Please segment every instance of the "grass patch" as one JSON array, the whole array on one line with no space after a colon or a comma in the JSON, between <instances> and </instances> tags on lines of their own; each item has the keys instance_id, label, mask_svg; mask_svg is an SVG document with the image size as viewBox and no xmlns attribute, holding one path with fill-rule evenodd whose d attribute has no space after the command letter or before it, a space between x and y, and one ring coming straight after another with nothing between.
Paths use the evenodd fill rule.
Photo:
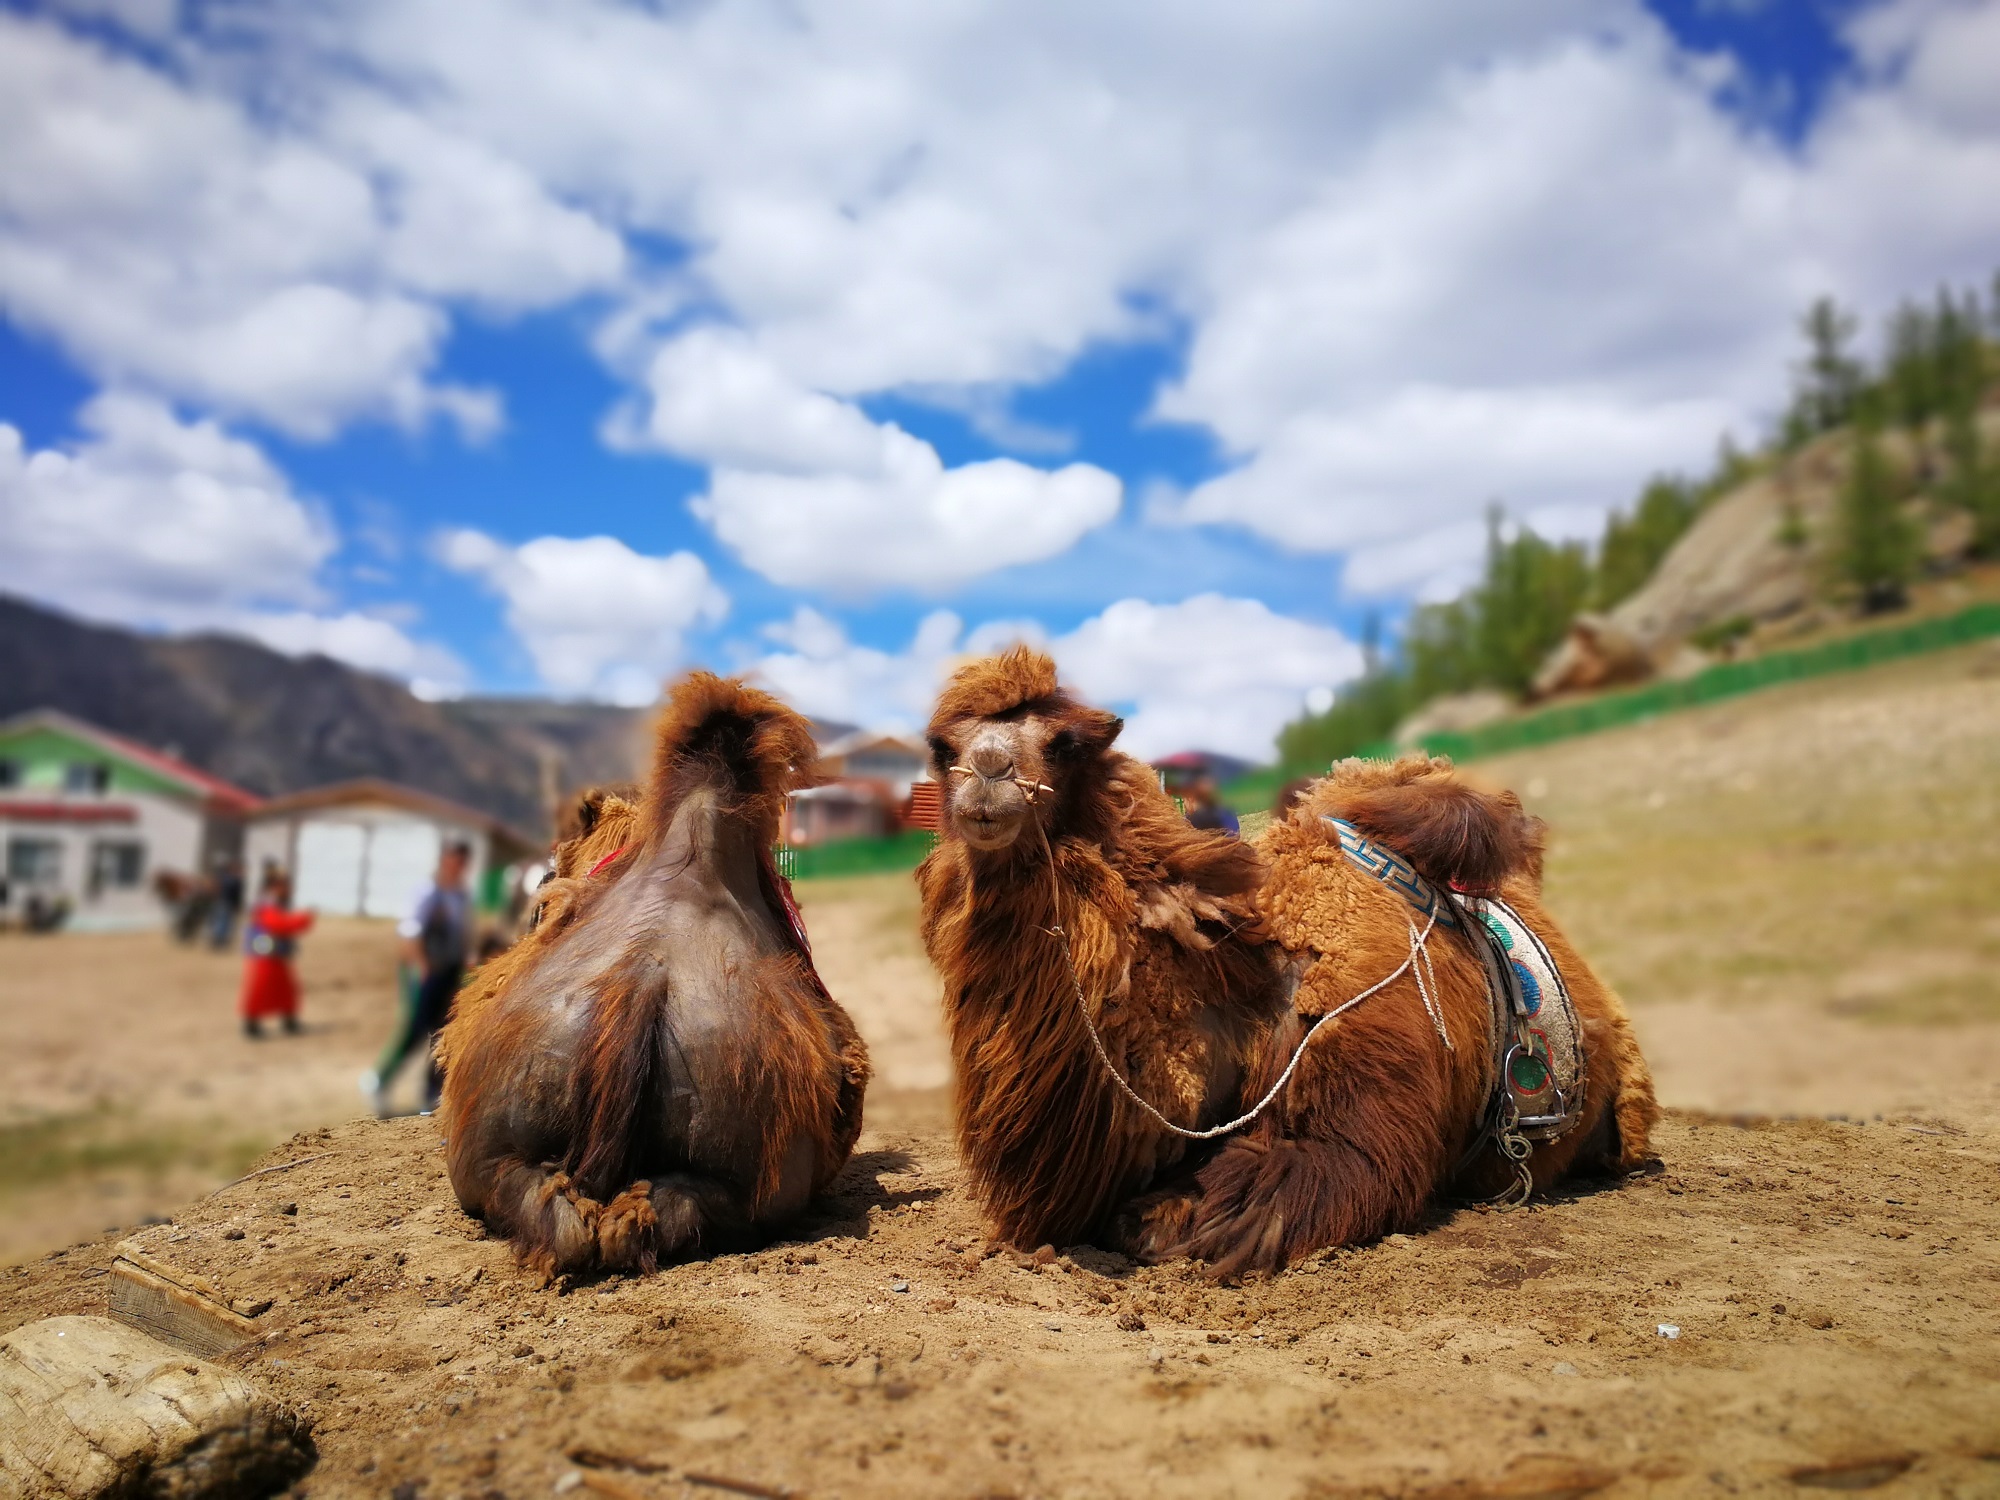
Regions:
<instances>
[{"instance_id":1,"label":"grass patch","mask_svg":"<svg viewBox=\"0 0 2000 1500\"><path fill-rule=\"evenodd\" d=\"M84 1180L118 1176L157 1180L180 1170L225 1177L239 1176L271 1143L231 1133L223 1125L147 1125L118 1110L107 1108L0 1126L0 1198Z\"/></svg>"}]
</instances>

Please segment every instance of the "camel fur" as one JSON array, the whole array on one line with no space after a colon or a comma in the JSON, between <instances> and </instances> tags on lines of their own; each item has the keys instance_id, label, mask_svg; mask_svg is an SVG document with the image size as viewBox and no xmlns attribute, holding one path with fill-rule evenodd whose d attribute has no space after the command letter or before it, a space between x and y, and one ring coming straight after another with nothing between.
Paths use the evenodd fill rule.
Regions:
<instances>
[{"instance_id":1,"label":"camel fur","mask_svg":"<svg viewBox=\"0 0 2000 1500\"><path fill-rule=\"evenodd\" d=\"M1538 1186L1585 1162L1618 1168L1643 1159L1653 1111L1650 1083L1620 1003L1572 950L1539 904L1541 831L1510 795L1482 793L1430 758L1342 763L1254 847L1186 824L1147 767L1111 748L1120 722L1065 693L1047 656L1019 648L963 667L945 689L928 731L946 806L944 839L919 871L925 944L944 981L945 1016L957 1067L957 1131L971 1181L997 1235L1020 1244L1101 1239L1153 1261L1193 1255L1219 1276L1278 1267L1318 1247L1355 1242L1418 1223L1471 1145L1492 1089L1485 968L1466 934L1441 928L1429 942L1451 1049L1445 1048L1408 974L1322 1029L1270 1109L1214 1146L1190 1142L1165 1130L1122 1094L1092 1047L1055 925L1069 931L1076 979L1114 1064L1141 1097L1182 1128L1201 1129L1235 1118L1274 1084L1313 1020L1394 971L1408 955L1410 930L1404 900L1348 862L1324 816L1340 815L1403 854L1436 884L1502 895L1535 924L1565 972L1586 1034L1589 1075L1586 1118L1531 1160ZM1507 1180L1482 1156L1456 1185L1483 1193Z\"/></svg>"},{"instance_id":2,"label":"camel fur","mask_svg":"<svg viewBox=\"0 0 2000 1500\"><path fill-rule=\"evenodd\" d=\"M527 936L475 975L442 1039L447 1166L461 1206L513 1241L522 1262L545 1276L594 1270L647 1271L662 1261L755 1244L792 1219L844 1164L859 1133L868 1056L850 1020L817 981L770 859L787 791L810 780L816 755L807 723L770 695L700 671L676 684L656 729L656 760L643 798L586 798Z\"/></svg>"}]
</instances>

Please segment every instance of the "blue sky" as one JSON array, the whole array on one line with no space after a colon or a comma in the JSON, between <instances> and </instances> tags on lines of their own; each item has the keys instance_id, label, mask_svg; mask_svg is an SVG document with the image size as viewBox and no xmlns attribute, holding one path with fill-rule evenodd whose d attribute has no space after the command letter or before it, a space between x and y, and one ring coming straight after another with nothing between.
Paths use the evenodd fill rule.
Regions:
<instances>
[{"instance_id":1,"label":"blue sky","mask_svg":"<svg viewBox=\"0 0 2000 1500\"><path fill-rule=\"evenodd\" d=\"M1753 440L1782 400L1797 308L1827 290L1872 313L1941 279L1985 281L2000 245L2000 7L1967 1L1658 0L1646 7L1541 0L1468 19L1463 7L1103 7L730 4L671 14L604 1L553 13L512 0L207 9L163 0L0 9L0 588L145 629L228 629L405 677L420 689L642 698L690 662L755 672L816 714L913 723L950 659L1021 634L1047 641L1079 687L1126 710L1141 752L1198 744L1259 755L1282 723L1353 674L1362 622L1453 591L1470 574L1489 502L1552 532L1587 536L1655 470L1703 465L1723 430Z\"/></svg>"}]
</instances>

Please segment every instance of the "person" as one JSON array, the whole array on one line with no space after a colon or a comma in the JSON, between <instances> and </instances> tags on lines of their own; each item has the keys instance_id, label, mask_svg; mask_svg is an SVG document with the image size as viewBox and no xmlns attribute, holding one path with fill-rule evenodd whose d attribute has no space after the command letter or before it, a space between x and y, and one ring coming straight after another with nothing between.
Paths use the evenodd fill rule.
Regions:
<instances>
[{"instance_id":1,"label":"person","mask_svg":"<svg viewBox=\"0 0 2000 1500\"><path fill-rule=\"evenodd\" d=\"M212 949L221 952L230 946L243 907L245 894L245 872L241 858L226 858L217 862L214 902L209 914L209 941Z\"/></svg>"},{"instance_id":2,"label":"person","mask_svg":"<svg viewBox=\"0 0 2000 1500\"><path fill-rule=\"evenodd\" d=\"M245 929L246 963L240 1005L244 1034L253 1039L261 1039L263 1018L276 1017L286 1032L296 1034L300 1031L299 1011L300 993L293 966L297 938L313 926L313 913L291 911L291 879L282 869L268 872Z\"/></svg>"},{"instance_id":3,"label":"person","mask_svg":"<svg viewBox=\"0 0 2000 1500\"><path fill-rule=\"evenodd\" d=\"M1203 774L1189 786L1187 796L1189 806L1187 817L1190 824L1197 828L1217 830L1236 836L1240 833L1240 824L1234 812L1220 804L1213 778Z\"/></svg>"},{"instance_id":4,"label":"person","mask_svg":"<svg viewBox=\"0 0 2000 1500\"><path fill-rule=\"evenodd\" d=\"M444 847L433 880L424 887L398 926L401 963L399 977L404 1002L399 1025L375 1068L363 1074L359 1085L381 1117L389 1115L388 1090L397 1072L420 1046L426 1058L425 1090L426 1110L436 1109L442 1082L430 1050L431 1040L448 1018L450 1006L464 974L472 933L471 908L465 881L471 853L467 844L453 841Z\"/></svg>"}]
</instances>

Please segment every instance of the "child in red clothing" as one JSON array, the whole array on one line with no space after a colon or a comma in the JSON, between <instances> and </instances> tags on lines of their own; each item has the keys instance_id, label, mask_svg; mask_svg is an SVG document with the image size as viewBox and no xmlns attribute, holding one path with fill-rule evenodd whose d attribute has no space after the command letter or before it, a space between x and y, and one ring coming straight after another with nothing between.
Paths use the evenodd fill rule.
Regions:
<instances>
[{"instance_id":1,"label":"child in red clothing","mask_svg":"<svg viewBox=\"0 0 2000 1500\"><path fill-rule=\"evenodd\" d=\"M245 931L246 965L241 1000L243 1026L247 1037L262 1038L261 1018L277 1016L287 1033L299 1032L299 990L292 963L297 937L312 927L314 913L290 911L291 881L283 871L273 870L267 875Z\"/></svg>"}]
</instances>

